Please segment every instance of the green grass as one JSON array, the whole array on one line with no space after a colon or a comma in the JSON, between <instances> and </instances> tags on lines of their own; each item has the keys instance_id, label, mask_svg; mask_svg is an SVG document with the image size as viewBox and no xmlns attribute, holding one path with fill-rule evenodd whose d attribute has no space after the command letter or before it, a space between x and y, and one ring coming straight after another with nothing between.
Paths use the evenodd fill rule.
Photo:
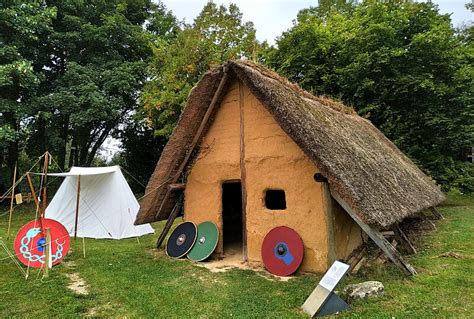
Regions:
<instances>
[{"instance_id":1,"label":"green grass","mask_svg":"<svg viewBox=\"0 0 474 319\"><path fill-rule=\"evenodd\" d=\"M234 270L223 273L212 273L185 260L171 260L161 251L153 250L157 235L141 237L139 245L136 239L116 241L86 239L86 259L82 255L82 240L72 241L72 252L66 257L66 261L74 261L76 267L67 267L63 264L57 265L46 279L37 278L37 270L30 271L30 278L26 281L13 263L7 259L4 251L0 251L0 317L75 317L80 316L137 318L144 317L203 317L207 318L242 317L297 318L306 316L298 309L320 279L320 274L298 275L288 282L272 281L254 271ZM385 293L383 297L353 303L353 310L337 317L349 318L472 318L474 311L474 259L462 259L437 257L443 253L451 250L467 256L474 256L474 197L450 194L446 205L440 208L446 219L437 223L438 229L423 238L424 248L417 255L408 258L420 274L409 279L391 265L375 266L363 269L357 276L348 276L338 290L348 284L368 280L380 280L385 286ZM67 288L68 280L66 273L78 272L89 285L90 295L78 296ZM32 207L24 206L17 209L13 217L14 233L34 216ZM7 215L0 217L0 236L6 241ZM162 228L162 223L154 224L158 232ZM13 237L6 244L12 248ZM8 208L0 207L0 215Z\"/></svg>"}]
</instances>

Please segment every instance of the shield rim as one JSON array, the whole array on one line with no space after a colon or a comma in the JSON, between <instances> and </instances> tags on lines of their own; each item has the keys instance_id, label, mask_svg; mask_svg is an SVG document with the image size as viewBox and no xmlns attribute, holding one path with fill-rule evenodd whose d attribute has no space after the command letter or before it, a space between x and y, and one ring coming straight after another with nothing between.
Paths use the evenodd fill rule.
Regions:
<instances>
[{"instance_id":1,"label":"shield rim","mask_svg":"<svg viewBox=\"0 0 474 319\"><path fill-rule=\"evenodd\" d=\"M43 267L45 265L40 263L40 266L35 266L36 262L25 263L22 259L19 258L19 255L15 248L16 239L25 226L36 221L37 221L39 225L39 218L30 221L24 224L17 232L14 240L13 241L13 249L17 258L24 266L33 268L38 269ZM53 267L61 263L68 254L70 250L71 243L70 242L70 235L68 231L64 225L58 221L54 219L48 218L42 218L42 222L47 221L52 221L63 227L65 234L67 234L68 235L63 238L67 238L68 243L66 252L61 259L57 260L51 264Z\"/></svg>"},{"instance_id":2,"label":"shield rim","mask_svg":"<svg viewBox=\"0 0 474 319\"><path fill-rule=\"evenodd\" d=\"M195 243L197 238L197 228L196 224L190 221L185 221L176 226L176 227L170 235L167 240L165 248L165 252L167 256L174 259L178 259L181 258L186 255L191 250ZM186 252L179 256L170 256L168 253L168 244L171 237L171 236L177 228L181 225L186 224L184 223L189 223L193 225L195 229L195 233L194 238L190 247Z\"/></svg>"},{"instance_id":3,"label":"shield rim","mask_svg":"<svg viewBox=\"0 0 474 319\"><path fill-rule=\"evenodd\" d=\"M304 259L304 243L301 237L298 232L292 228L287 226L281 225L283 226L278 226L273 228L268 231L264 238L262 242L261 248L261 252L262 262L266 270L273 275L283 277L291 276L292 275L298 271L302 264ZM277 228L285 228L289 229L295 233L298 237L301 243L302 247L302 253L301 260L295 270L289 273L285 274L277 274L271 271L270 270L267 266L264 260L263 255L263 248L265 240L269 234ZM285 243L288 245L286 242Z\"/></svg>"},{"instance_id":4,"label":"shield rim","mask_svg":"<svg viewBox=\"0 0 474 319\"><path fill-rule=\"evenodd\" d=\"M219 240L220 233L216 223L215 223L212 221L205 221L201 223L197 226L198 228L200 224L201 225L205 223L210 223L215 227L217 234L215 244L213 248L209 254L205 257L201 259L194 259L190 258L189 253L192 249L188 252L187 257L190 260L196 262L200 262L205 260L210 257L215 250L218 244ZM196 241L194 245L193 244L193 248L195 244L196 246L197 238ZM197 236L197 231L196 233L196 238Z\"/></svg>"}]
</instances>

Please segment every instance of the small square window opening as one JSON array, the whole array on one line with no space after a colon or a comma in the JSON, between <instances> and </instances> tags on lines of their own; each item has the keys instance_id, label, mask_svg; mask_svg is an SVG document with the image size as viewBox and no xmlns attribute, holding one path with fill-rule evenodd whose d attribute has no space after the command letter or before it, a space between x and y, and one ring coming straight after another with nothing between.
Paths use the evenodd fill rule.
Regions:
<instances>
[{"instance_id":1,"label":"small square window opening","mask_svg":"<svg viewBox=\"0 0 474 319\"><path fill-rule=\"evenodd\" d=\"M267 209L274 210L285 210L286 208L286 201L285 190L280 190L270 189L265 191L265 205Z\"/></svg>"}]
</instances>

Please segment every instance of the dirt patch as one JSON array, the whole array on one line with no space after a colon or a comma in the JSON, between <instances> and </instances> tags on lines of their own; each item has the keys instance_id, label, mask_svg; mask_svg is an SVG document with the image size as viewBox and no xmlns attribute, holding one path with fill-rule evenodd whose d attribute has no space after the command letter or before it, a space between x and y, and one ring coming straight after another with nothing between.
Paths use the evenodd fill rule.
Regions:
<instances>
[{"instance_id":1,"label":"dirt patch","mask_svg":"<svg viewBox=\"0 0 474 319\"><path fill-rule=\"evenodd\" d=\"M231 269L253 270L260 276L268 280L275 281L288 281L295 277L282 277L273 275L267 272L260 263L256 263L244 262L241 248L231 246L226 248L226 253L225 258L212 257L205 261L201 262L192 262L186 258L174 259L178 261L189 262L196 266L208 269L211 273L218 273L225 272ZM162 258L169 258L162 249L149 249L145 251L151 255L154 260L158 260Z\"/></svg>"},{"instance_id":2,"label":"dirt patch","mask_svg":"<svg viewBox=\"0 0 474 319\"><path fill-rule=\"evenodd\" d=\"M84 279L80 277L79 273L73 273L69 274L66 274L66 275L70 281L70 284L66 287L75 293L79 295L88 295L89 293L89 289L87 284L84 280Z\"/></svg>"},{"instance_id":3,"label":"dirt patch","mask_svg":"<svg viewBox=\"0 0 474 319\"><path fill-rule=\"evenodd\" d=\"M112 310L121 307L116 305L109 302L109 303L104 304L96 306L87 310L83 315L87 318L91 318L102 317L106 315L104 314L110 313Z\"/></svg>"},{"instance_id":4,"label":"dirt patch","mask_svg":"<svg viewBox=\"0 0 474 319\"><path fill-rule=\"evenodd\" d=\"M235 269L250 270L254 271L260 276L268 280L275 281L288 281L294 277L282 277L273 275L265 271L261 264L257 263L244 262L241 247L235 246L226 247L225 258L215 258L215 257L203 262L199 262L193 263L197 266L202 267L207 269L213 273L225 272L231 269Z\"/></svg>"},{"instance_id":5,"label":"dirt patch","mask_svg":"<svg viewBox=\"0 0 474 319\"><path fill-rule=\"evenodd\" d=\"M61 263L67 268L74 269L72 268L76 268L77 265L75 261L69 261Z\"/></svg>"}]
</instances>

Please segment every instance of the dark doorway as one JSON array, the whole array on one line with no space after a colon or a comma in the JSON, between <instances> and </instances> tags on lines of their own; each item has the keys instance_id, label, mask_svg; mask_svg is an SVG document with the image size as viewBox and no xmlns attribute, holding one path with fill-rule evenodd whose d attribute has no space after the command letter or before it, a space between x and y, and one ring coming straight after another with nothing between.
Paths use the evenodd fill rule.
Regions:
<instances>
[{"instance_id":1,"label":"dark doorway","mask_svg":"<svg viewBox=\"0 0 474 319\"><path fill-rule=\"evenodd\" d=\"M224 253L232 247L232 250L237 248L241 249L242 247L243 230L242 217L242 188L240 180L235 182L225 182L222 186L222 203L223 231Z\"/></svg>"}]
</instances>

